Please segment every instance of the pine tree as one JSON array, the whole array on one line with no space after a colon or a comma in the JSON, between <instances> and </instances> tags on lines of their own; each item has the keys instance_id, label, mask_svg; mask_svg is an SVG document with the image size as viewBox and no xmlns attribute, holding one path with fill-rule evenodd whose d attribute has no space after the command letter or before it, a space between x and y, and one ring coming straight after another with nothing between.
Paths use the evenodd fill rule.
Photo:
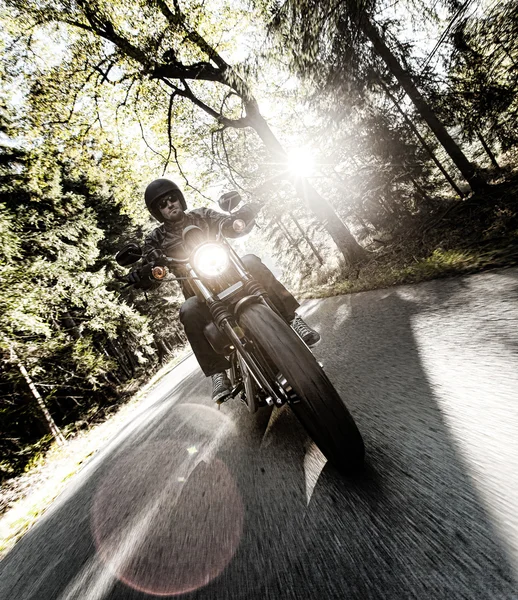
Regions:
<instances>
[{"instance_id":1,"label":"pine tree","mask_svg":"<svg viewBox=\"0 0 518 600\"><path fill-rule=\"evenodd\" d=\"M277 30L283 42L291 51L294 63L301 71L308 70L313 72L319 69L321 64L326 62L330 52L339 54L346 63L348 74L361 66L364 61L358 58L363 54L370 54L367 43L371 45L377 57L405 92L414 105L417 112L431 130L473 190L479 190L485 185L479 172L452 137L431 106L418 88L408 67L404 65L386 39L386 35L373 20L373 15L377 6L377 2L363 3L352 0L336 5L330 2L315 2L311 0L288 0L279 9L276 3L266 4L274 14L271 23L273 28Z\"/></svg>"}]
</instances>

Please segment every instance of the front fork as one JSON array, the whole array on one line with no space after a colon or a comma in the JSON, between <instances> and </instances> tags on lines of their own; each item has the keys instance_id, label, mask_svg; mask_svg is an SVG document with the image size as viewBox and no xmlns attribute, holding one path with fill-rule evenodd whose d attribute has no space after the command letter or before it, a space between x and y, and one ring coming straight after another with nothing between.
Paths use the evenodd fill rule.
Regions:
<instances>
[{"instance_id":1,"label":"front fork","mask_svg":"<svg viewBox=\"0 0 518 600\"><path fill-rule=\"evenodd\" d=\"M257 383L267 394L266 400L267 404L271 405L275 404L279 406L283 405L288 399L281 386L277 386L273 387L264 374L262 368L253 355L248 351L247 346L249 343L243 331L239 325L235 325L230 319L224 319L220 325L230 339L235 349L239 354L244 364Z\"/></svg>"},{"instance_id":2,"label":"front fork","mask_svg":"<svg viewBox=\"0 0 518 600\"><path fill-rule=\"evenodd\" d=\"M243 331L221 300L215 299L212 291L208 289L198 277L197 273L189 266L187 270L189 275L196 281L196 285L206 301L215 324L225 332L236 350L240 355L245 365L258 384L263 388L267 395L266 402L271 405L275 403L280 406L290 400L290 395L285 392L281 381L274 388L264 374L261 366L247 348L249 343ZM277 313L277 309L269 299L266 293L250 276L243 267L242 263L230 246L229 246L234 266L245 283L245 286L249 286L253 295L246 296L236 304L236 313L248 303L260 302L265 304Z\"/></svg>"}]
</instances>

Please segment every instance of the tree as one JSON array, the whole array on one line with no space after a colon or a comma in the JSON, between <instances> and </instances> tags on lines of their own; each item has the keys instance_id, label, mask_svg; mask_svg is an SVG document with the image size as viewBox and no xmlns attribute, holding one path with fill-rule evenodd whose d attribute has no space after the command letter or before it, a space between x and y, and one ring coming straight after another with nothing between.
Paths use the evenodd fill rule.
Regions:
<instances>
[{"instance_id":1,"label":"tree","mask_svg":"<svg viewBox=\"0 0 518 600\"><path fill-rule=\"evenodd\" d=\"M350 0L336 5L330 2L316 2L312 0L288 0L273 13L272 27L279 31L286 44L286 38L297 63L302 68L318 69L323 57L330 47L348 57L360 54L359 45L366 40L371 43L377 55L411 100L420 116L427 124L473 190L480 190L485 185L477 168L469 161L459 146L453 139L417 87L409 70L405 68L385 41L384 36L373 22L372 17L376 3L365 4ZM357 33L363 33L363 40ZM354 67L354 59L349 64ZM354 51L349 51L348 44Z\"/></svg>"},{"instance_id":2,"label":"tree","mask_svg":"<svg viewBox=\"0 0 518 600\"><path fill-rule=\"evenodd\" d=\"M495 168L499 168L492 146L505 151L515 147L518 142L515 125L518 114L518 10L514 2L505 1L494 4L486 14L474 15L459 22L452 35L453 51L450 58L448 76L448 89L437 101L450 121L461 123L463 136L469 141L478 140Z\"/></svg>"},{"instance_id":3,"label":"tree","mask_svg":"<svg viewBox=\"0 0 518 600\"><path fill-rule=\"evenodd\" d=\"M88 47L88 59L82 68L87 79L97 75L100 85L110 79L110 71L118 68L123 75L119 79L125 84L132 81L141 92L145 87L145 80L155 82L155 90L162 95L168 90L166 125L169 149L165 158L166 163L173 150L173 110L178 100L188 101L215 121L221 132L228 129L240 130L251 128L259 137L273 160L286 165L287 153L261 114L258 103L247 81L246 70L231 67L204 33L210 32L212 25L207 11L199 7L189 6L190 19L176 2L171 6L164 0L155 0L145 4L123 0L116 3L81 1L73 5L63 2L28 7L25 2L10 0L9 4L20 18L33 20L31 30L43 24L60 24L80 37L82 43L70 46L70 51L83 55ZM300 192L310 208L323 223L346 260L352 263L362 257L364 252L328 202L307 181Z\"/></svg>"},{"instance_id":4,"label":"tree","mask_svg":"<svg viewBox=\"0 0 518 600\"><path fill-rule=\"evenodd\" d=\"M49 432L61 444L63 437L59 430L65 425L93 414L102 404L116 400L113 383L121 366L109 351L111 341L118 338L149 362L151 337L146 320L118 298L116 293L107 289L108 277L105 264L99 262L99 245L105 234L99 226L96 212L103 203L110 202L110 194L104 195L91 181L80 194L77 181L57 159L53 148L45 145L30 149L17 146L13 138L6 137L0 149L0 347L2 438L1 447L3 458L0 470L7 473L19 470L31 456L25 446L33 444ZM12 136L16 135L16 126L3 118L2 131Z\"/></svg>"}]
</instances>

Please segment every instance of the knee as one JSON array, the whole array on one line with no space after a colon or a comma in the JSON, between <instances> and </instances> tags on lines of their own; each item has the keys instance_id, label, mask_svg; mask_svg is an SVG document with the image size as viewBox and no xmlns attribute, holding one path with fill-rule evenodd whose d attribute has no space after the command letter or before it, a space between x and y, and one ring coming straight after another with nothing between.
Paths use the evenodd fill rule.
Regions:
<instances>
[{"instance_id":1,"label":"knee","mask_svg":"<svg viewBox=\"0 0 518 600\"><path fill-rule=\"evenodd\" d=\"M180 309L179 315L180 321L184 326L191 323L195 322L199 322L202 315L203 310L205 306L196 296L189 298L183 303Z\"/></svg>"},{"instance_id":2,"label":"knee","mask_svg":"<svg viewBox=\"0 0 518 600\"><path fill-rule=\"evenodd\" d=\"M268 285L275 277L266 265L262 262L260 258L252 254L243 256L243 261L247 269L254 278L263 283L263 285Z\"/></svg>"},{"instance_id":3,"label":"knee","mask_svg":"<svg viewBox=\"0 0 518 600\"><path fill-rule=\"evenodd\" d=\"M241 259L246 267L250 272L260 269L264 266L260 258L255 255L251 254L247 254L241 258Z\"/></svg>"}]
</instances>

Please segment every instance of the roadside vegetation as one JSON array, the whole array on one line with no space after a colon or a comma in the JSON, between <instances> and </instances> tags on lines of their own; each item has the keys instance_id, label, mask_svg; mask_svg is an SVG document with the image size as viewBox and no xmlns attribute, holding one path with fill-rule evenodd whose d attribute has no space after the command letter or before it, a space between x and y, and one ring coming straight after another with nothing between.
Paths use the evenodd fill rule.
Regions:
<instances>
[{"instance_id":1,"label":"roadside vegetation","mask_svg":"<svg viewBox=\"0 0 518 600\"><path fill-rule=\"evenodd\" d=\"M0 496L0 561L14 545L37 521L64 490L70 481L121 429L125 425L133 419L140 400L153 389L168 372L189 355L189 348L182 350L166 365L157 371L149 381L136 380L126 391L128 395L126 400L113 407L104 419L77 433L65 445L51 444L48 439L42 452L33 455L30 463L23 473L4 482ZM139 391L131 395L131 389Z\"/></svg>"},{"instance_id":2,"label":"roadside vegetation","mask_svg":"<svg viewBox=\"0 0 518 600\"><path fill-rule=\"evenodd\" d=\"M518 180L511 180L494 186L491 191L473 195L464 201L450 205L446 210L426 220L409 235L405 231L398 239L394 237L390 244L384 245L374 252L370 258L356 269L339 269L324 283L318 282L301 291L304 297L318 298L388 287L393 285L417 283L427 280L453 276L518 265Z\"/></svg>"},{"instance_id":3,"label":"roadside vegetation","mask_svg":"<svg viewBox=\"0 0 518 600\"><path fill-rule=\"evenodd\" d=\"M115 277L126 273L114 261L115 252L127 241L140 241L155 226L143 206L143 188L155 177L169 176L184 189L190 206L210 205L223 192L237 188L245 200L263 201L258 227L246 241L246 249L277 263L286 283L301 296L317 298L517 264L518 249L518 9L515 1L406 1L248 0L216 3L119 0L90 2L1 0L0 125L0 444L1 514L26 494L28 474L113 414L182 349L186 341L177 316L182 299L174 281L147 295L123 286Z\"/></svg>"}]
</instances>

